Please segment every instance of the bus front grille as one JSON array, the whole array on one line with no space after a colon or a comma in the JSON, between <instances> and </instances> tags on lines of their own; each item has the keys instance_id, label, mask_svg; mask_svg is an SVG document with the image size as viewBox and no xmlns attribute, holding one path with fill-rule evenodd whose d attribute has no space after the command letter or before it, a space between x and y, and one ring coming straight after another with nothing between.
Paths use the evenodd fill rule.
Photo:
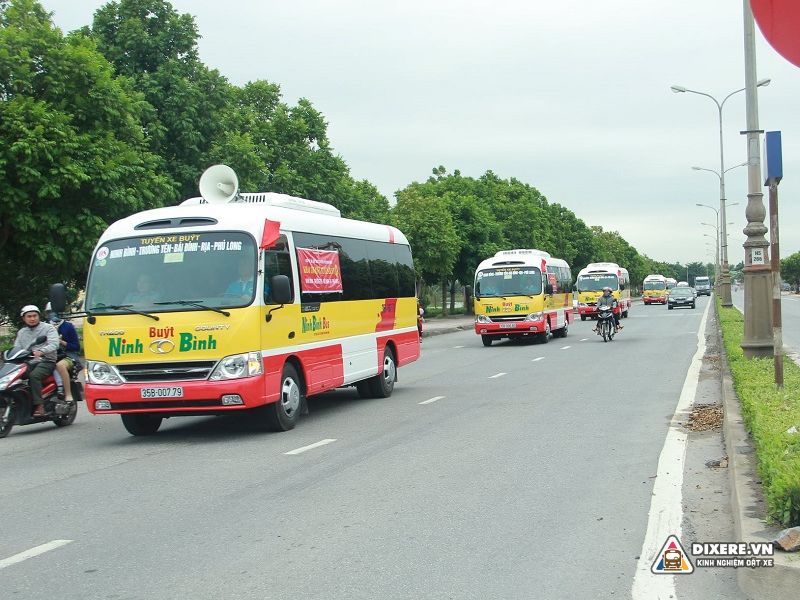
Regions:
<instances>
[{"instance_id":1,"label":"bus front grille","mask_svg":"<svg viewBox=\"0 0 800 600\"><path fill-rule=\"evenodd\" d=\"M216 364L216 361L187 361L185 362L168 362L140 363L115 365L119 372L126 382L136 383L141 382L165 382L191 380L206 380Z\"/></svg>"}]
</instances>

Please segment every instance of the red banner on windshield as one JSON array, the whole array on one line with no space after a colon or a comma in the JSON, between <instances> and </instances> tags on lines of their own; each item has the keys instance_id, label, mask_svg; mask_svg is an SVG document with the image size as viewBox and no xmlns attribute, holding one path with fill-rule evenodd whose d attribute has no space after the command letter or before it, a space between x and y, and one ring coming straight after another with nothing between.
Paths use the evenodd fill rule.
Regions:
<instances>
[{"instance_id":1,"label":"red banner on windshield","mask_svg":"<svg viewBox=\"0 0 800 600\"><path fill-rule=\"evenodd\" d=\"M302 248L297 247L297 252L300 277L301 293L318 293L343 292L338 251L333 251Z\"/></svg>"}]
</instances>

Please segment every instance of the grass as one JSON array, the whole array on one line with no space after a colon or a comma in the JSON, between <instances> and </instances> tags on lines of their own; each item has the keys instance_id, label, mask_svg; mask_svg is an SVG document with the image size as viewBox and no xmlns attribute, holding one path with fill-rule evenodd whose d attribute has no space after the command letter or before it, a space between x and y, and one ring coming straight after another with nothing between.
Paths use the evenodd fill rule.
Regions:
<instances>
[{"instance_id":1,"label":"grass","mask_svg":"<svg viewBox=\"0 0 800 600\"><path fill-rule=\"evenodd\" d=\"M772 358L746 359L740 346L742 341L744 324L742 315L736 308L723 308L717 303L725 348L733 379L734 387L740 401L745 425L752 437L756 453L758 470L762 483L767 506L767 518L784 527L800 525L800 367L784 356L784 389L778 389L774 383L774 364ZM786 431L794 426L799 432L791 434Z\"/></svg>"}]
</instances>

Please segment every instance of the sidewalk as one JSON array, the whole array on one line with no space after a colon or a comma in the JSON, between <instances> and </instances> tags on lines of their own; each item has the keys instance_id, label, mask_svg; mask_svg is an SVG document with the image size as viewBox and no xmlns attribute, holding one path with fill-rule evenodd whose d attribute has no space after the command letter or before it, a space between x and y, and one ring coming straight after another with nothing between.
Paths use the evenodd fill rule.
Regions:
<instances>
[{"instance_id":1,"label":"sidewalk","mask_svg":"<svg viewBox=\"0 0 800 600\"><path fill-rule=\"evenodd\" d=\"M423 324L423 331L422 338L464 330L473 330L474 326L474 315L453 315L451 316L426 318Z\"/></svg>"}]
</instances>

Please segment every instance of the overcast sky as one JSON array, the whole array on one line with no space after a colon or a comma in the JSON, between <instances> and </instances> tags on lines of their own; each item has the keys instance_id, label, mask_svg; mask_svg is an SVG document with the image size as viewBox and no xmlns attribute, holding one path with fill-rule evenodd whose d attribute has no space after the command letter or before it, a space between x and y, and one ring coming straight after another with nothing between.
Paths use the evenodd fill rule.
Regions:
<instances>
[{"instance_id":1,"label":"overcast sky","mask_svg":"<svg viewBox=\"0 0 800 600\"><path fill-rule=\"evenodd\" d=\"M715 215L695 202L719 206L719 180L713 173L690 170L692 165L719 170L718 112L710 98L670 92L673 83L721 98L744 86L742 2L738 0L672 0L668 2L633 0L436 0L292 0L173 0L174 9L194 15L202 38L198 44L202 60L238 85L260 78L279 83L288 104L305 96L326 116L333 149L346 160L355 178L371 180L388 198L412 181L424 181L437 164L476 178L489 169L504 178L515 177L539 189L550 201L565 205L588 224L618 231L640 251L653 258L667 261L713 260L713 240L714 230L699 223L714 223ZM800 71L776 54L757 31L758 78L771 78L771 84L759 90L760 128L782 131L785 181L779 186L782 257L800 250ZM730 263L743 261L747 169L738 167L726 175L728 209ZM723 117L725 169L746 160L744 92L726 102ZM42 0L64 32L89 24L102 0Z\"/></svg>"}]
</instances>

